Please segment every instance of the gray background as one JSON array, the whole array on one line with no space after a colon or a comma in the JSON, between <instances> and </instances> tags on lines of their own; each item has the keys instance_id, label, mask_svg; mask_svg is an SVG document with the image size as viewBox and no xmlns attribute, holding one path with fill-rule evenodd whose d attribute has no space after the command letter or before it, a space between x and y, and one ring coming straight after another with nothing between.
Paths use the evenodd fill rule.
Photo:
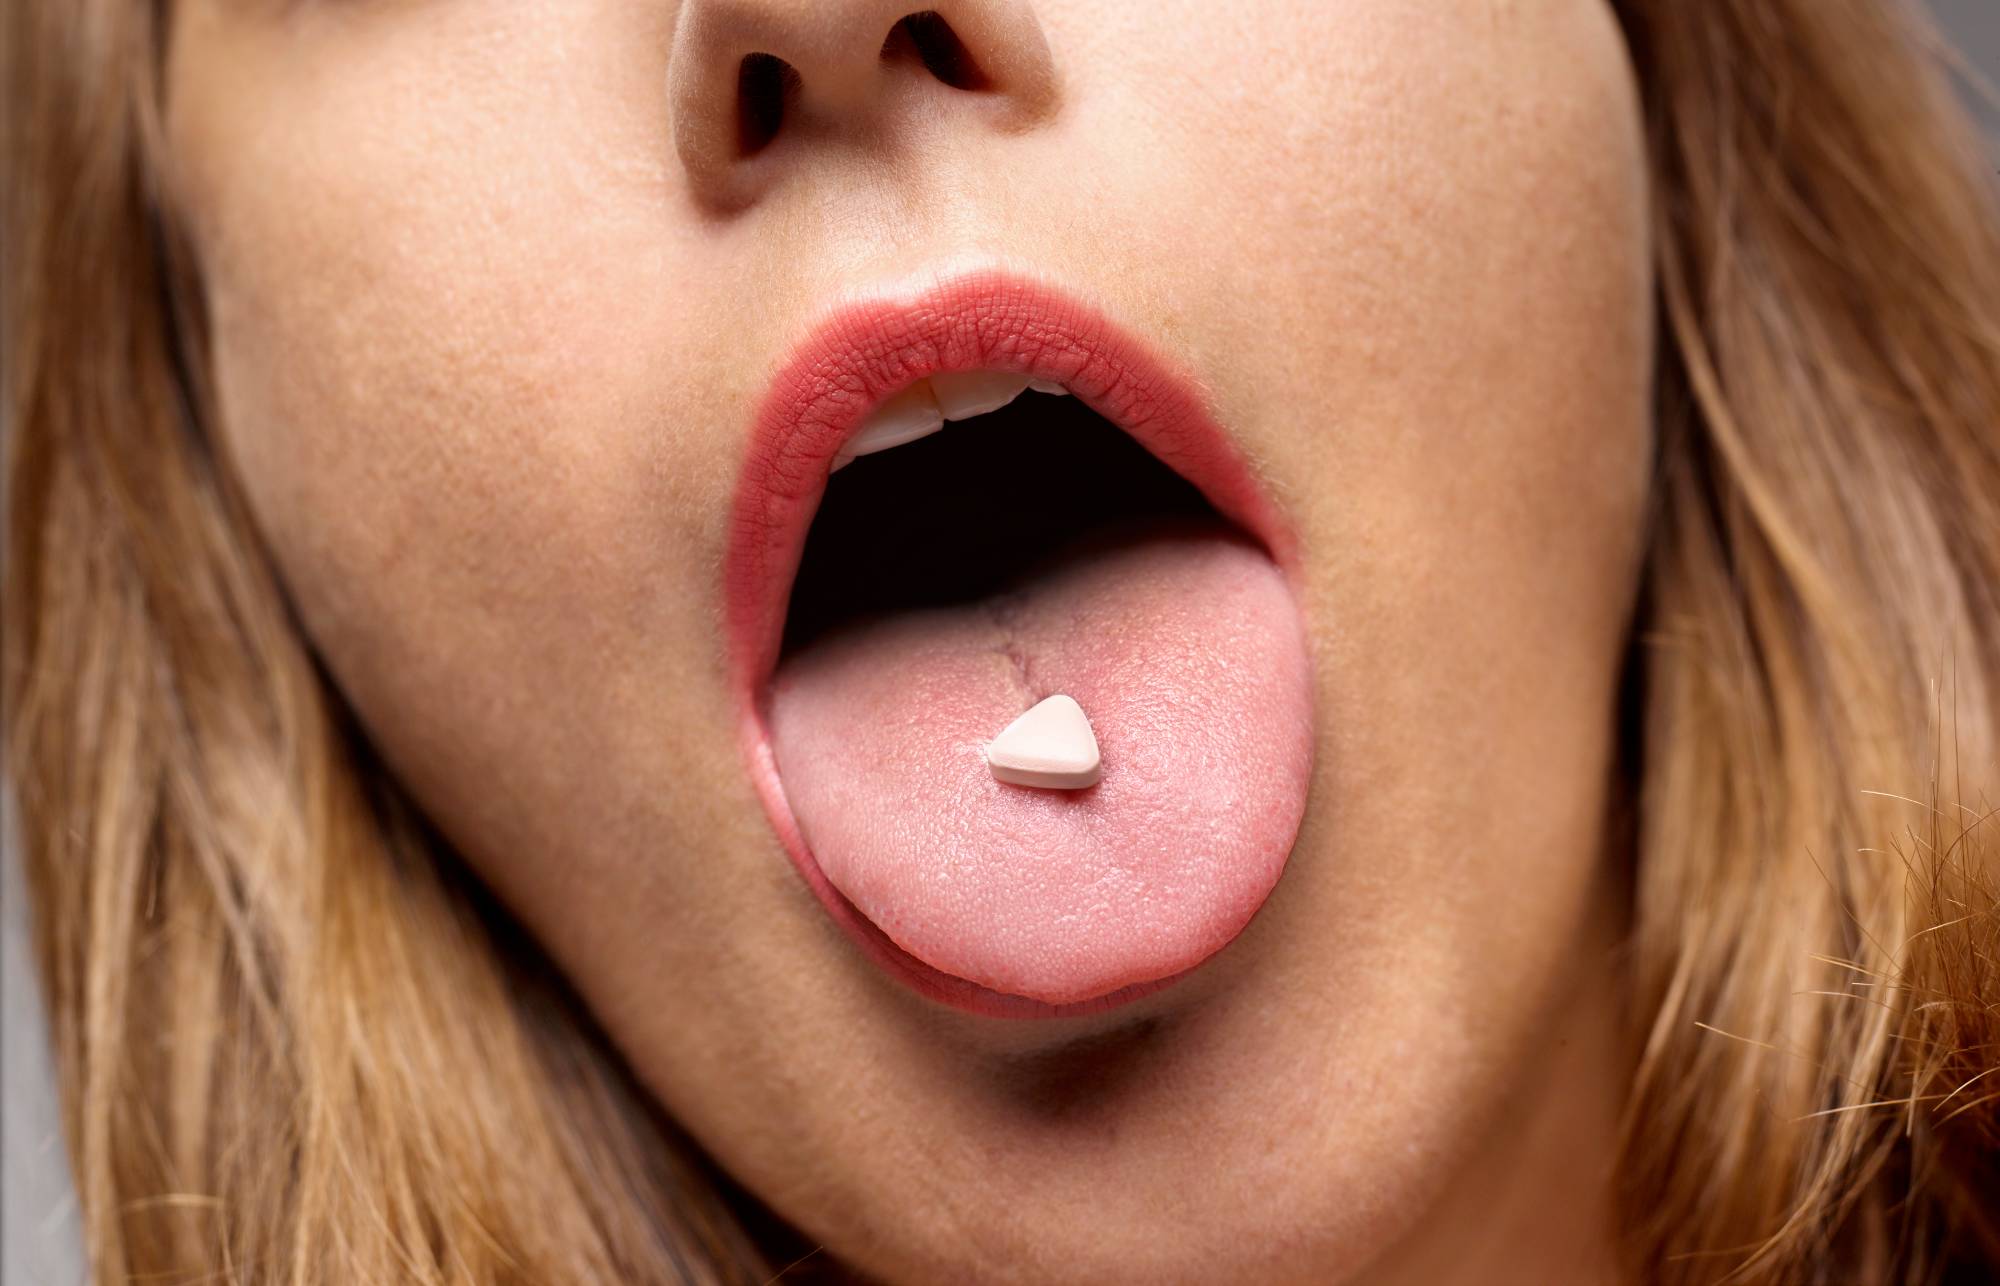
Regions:
<instances>
[{"instance_id":1,"label":"gray background","mask_svg":"<svg viewBox=\"0 0 2000 1286\"><path fill-rule=\"evenodd\" d=\"M1995 153L2000 155L2000 104L1995 103L1991 91L2000 88L2000 0L1932 0L1932 7L1945 31L1973 71L1985 80L1989 93L1968 92L1968 96L1994 144Z\"/></svg>"},{"instance_id":2,"label":"gray background","mask_svg":"<svg viewBox=\"0 0 2000 1286\"><path fill-rule=\"evenodd\" d=\"M82 1281L74 1197L70 1192L57 1127L39 1003L29 973L29 952L21 916L19 870L0 845L0 1000L0 1154L0 1286L68 1286ZM1934 7L1969 67L1989 85L2000 84L2000 0L1933 0ZM2000 156L2000 106L1976 93L1971 96ZM0 810L0 835L10 831L4 810Z\"/></svg>"}]
</instances>

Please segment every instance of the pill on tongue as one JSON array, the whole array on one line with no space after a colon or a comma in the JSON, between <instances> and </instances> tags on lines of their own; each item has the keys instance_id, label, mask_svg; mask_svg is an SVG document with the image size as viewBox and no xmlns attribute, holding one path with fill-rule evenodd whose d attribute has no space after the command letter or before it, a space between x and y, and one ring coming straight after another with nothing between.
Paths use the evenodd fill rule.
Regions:
<instances>
[{"instance_id":1,"label":"pill on tongue","mask_svg":"<svg viewBox=\"0 0 2000 1286\"><path fill-rule=\"evenodd\" d=\"M1014 785L1052 789L1083 789L1098 783L1101 773L1099 748L1092 727L1078 703L1069 696L1059 694L1048 697L1014 720L987 747L987 758L992 775L998 781Z\"/></svg>"}]
</instances>

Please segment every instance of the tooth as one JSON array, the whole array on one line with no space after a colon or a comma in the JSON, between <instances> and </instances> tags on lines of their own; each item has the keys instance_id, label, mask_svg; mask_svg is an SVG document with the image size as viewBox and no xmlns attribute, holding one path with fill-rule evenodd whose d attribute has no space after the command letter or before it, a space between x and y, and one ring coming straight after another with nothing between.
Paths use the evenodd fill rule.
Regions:
<instances>
[{"instance_id":1,"label":"tooth","mask_svg":"<svg viewBox=\"0 0 2000 1286\"><path fill-rule=\"evenodd\" d=\"M1029 380L1025 377L992 370L933 374L929 379L944 420L956 421L995 411L1007 405L1029 387Z\"/></svg>"},{"instance_id":2,"label":"tooth","mask_svg":"<svg viewBox=\"0 0 2000 1286\"><path fill-rule=\"evenodd\" d=\"M1056 396L1070 396L1070 391L1062 384L1052 381L1037 379L1031 379L1028 383L1028 389L1034 392Z\"/></svg>"},{"instance_id":3,"label":"tooth","mask_svg":"<svg viewBox=\"0 0 2000 1286\"><path fill-rule=\"evenodd\" d=\"M851 458L883 451L921 438L941 430L944 420L930 386L925 381L919 381L882 403L841 447L840 455ZM840 460L836 457L835 468L840 467Z\"/></svg>"}]
</instances>

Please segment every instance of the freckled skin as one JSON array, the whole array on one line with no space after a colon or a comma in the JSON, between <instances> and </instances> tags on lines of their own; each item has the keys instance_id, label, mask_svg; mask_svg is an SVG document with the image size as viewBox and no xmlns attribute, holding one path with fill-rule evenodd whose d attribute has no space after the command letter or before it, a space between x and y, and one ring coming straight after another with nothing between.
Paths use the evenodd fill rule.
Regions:
<instances>
[{"instance_id":1,"label":"freckled skin","mask_svg":"<svg viewBox=\"0 0 2000 1286\"><path fill-rule=\"evenodd\" d=\"M672 132L676 5L635 0L314 0L284 7L190 0L175 6L166 103L172 186L198 252L212 327L221 437L313 641L388 760L454 843L533 930L666 1107L734 1173L835 1254L895 1281L1399 1281L1488 1280L1495 1261L1542 1281L1595 1272L1618 1063L1603 946L1615 929L1604 839L1615 688L1636 580L1650 444L1650 293L1642 152L1631 76L1609 7L1594 0L1303 0L1252 5L1035 0L1058 93L1053 108L1015 120L902 65L768 150L753 198L723 212L700 203ZM940 1008L885 978L831 923L781 852L738 758L717 585L745 425L791 343L824 308L945 264L1023 267L1081 293L1192 374L1297 531L1314 725L1307 812L1285 877L1245 934L1196 975L1113 1014L1046 1024L988 1020Z\"/></svg>"}]
</instances>

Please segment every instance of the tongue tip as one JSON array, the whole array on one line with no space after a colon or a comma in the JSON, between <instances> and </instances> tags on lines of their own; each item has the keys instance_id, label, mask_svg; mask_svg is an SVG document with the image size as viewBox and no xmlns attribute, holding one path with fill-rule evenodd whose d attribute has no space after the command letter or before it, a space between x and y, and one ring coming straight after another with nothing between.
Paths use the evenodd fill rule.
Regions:
<instances>
[{"instance_id":1,"label":"tongue tip","mask_svg":"<svg viewBox=\"0 0 2000 1286\"><path fill-rule=\"evenodd\" d=\"M1108 973L1093 972L1084 976L1059 976L1011 981L1001 977L983 981L968 978L962 980L984 991L1058 1008L1098 1005L1112 999L1157 990L1192 972L1225 946L1225 942L1190 960L1165 966L1158 962ZM947 977L960 977L939 969Z\"/></svg>"},{"instance_id":2,"label":"tongue tip","mask_svg":"<svg viewBox=\"0 0 2000 1286\"><path fill-rule=\"evenodd\" d=\"M1238 936L1240 929L1191 958L1170 962L1156 955L1149 960L1124 962L1098 961L1093 969L1054 969L1041 973L1011 969L997 970L959 965L949 968L929 960L869 921L887 946L934 983L962 997L967 993L1003 1004L1012 1002L1061 1010L1085 1010L1104 1007L1159 990L1192 972Z\"/></svg>"},{"instance_id":3,"label":"tongue tip","mask_svg":"<svg viewBox=\"0 0 2000 1286\"><path fill-rule=\"evenodd\" d=\"M1043 915L1024 925L1018 916L952 916L951 933L938 933L939 926L905 919L915 899L856 896L843 891L842 898L868 931L901 959L953 985L1058 1008L1094 1004L1141 989L1156 990L1205 964L1239 937L1265 903L1287 864L1281 860L1266 863L1255 879L1209 888L1202 909L1186 908L1184 914L1134 915L1129 907L1103 917Z\"/></svg>"},{"instance_id":4,"label":"tongue tip","mask_svg":"<svg viewBox=\"0 0 2000 1286\"><path fill-rule=\"evenodd\" d=\"M1172 986L1234 940L1238 931L1175 968L1161 961L1129 962L1123 970L1050 971L1038 977L1024 977L1018 969L967 968L949 961L933 963L919 945L900 942L815 869L809 879L836 920L876 962L920 994L953 1007L1000 1018L1040 1018L1084 1015L1114 1008Z\"/></svg>"}]
</instances>

